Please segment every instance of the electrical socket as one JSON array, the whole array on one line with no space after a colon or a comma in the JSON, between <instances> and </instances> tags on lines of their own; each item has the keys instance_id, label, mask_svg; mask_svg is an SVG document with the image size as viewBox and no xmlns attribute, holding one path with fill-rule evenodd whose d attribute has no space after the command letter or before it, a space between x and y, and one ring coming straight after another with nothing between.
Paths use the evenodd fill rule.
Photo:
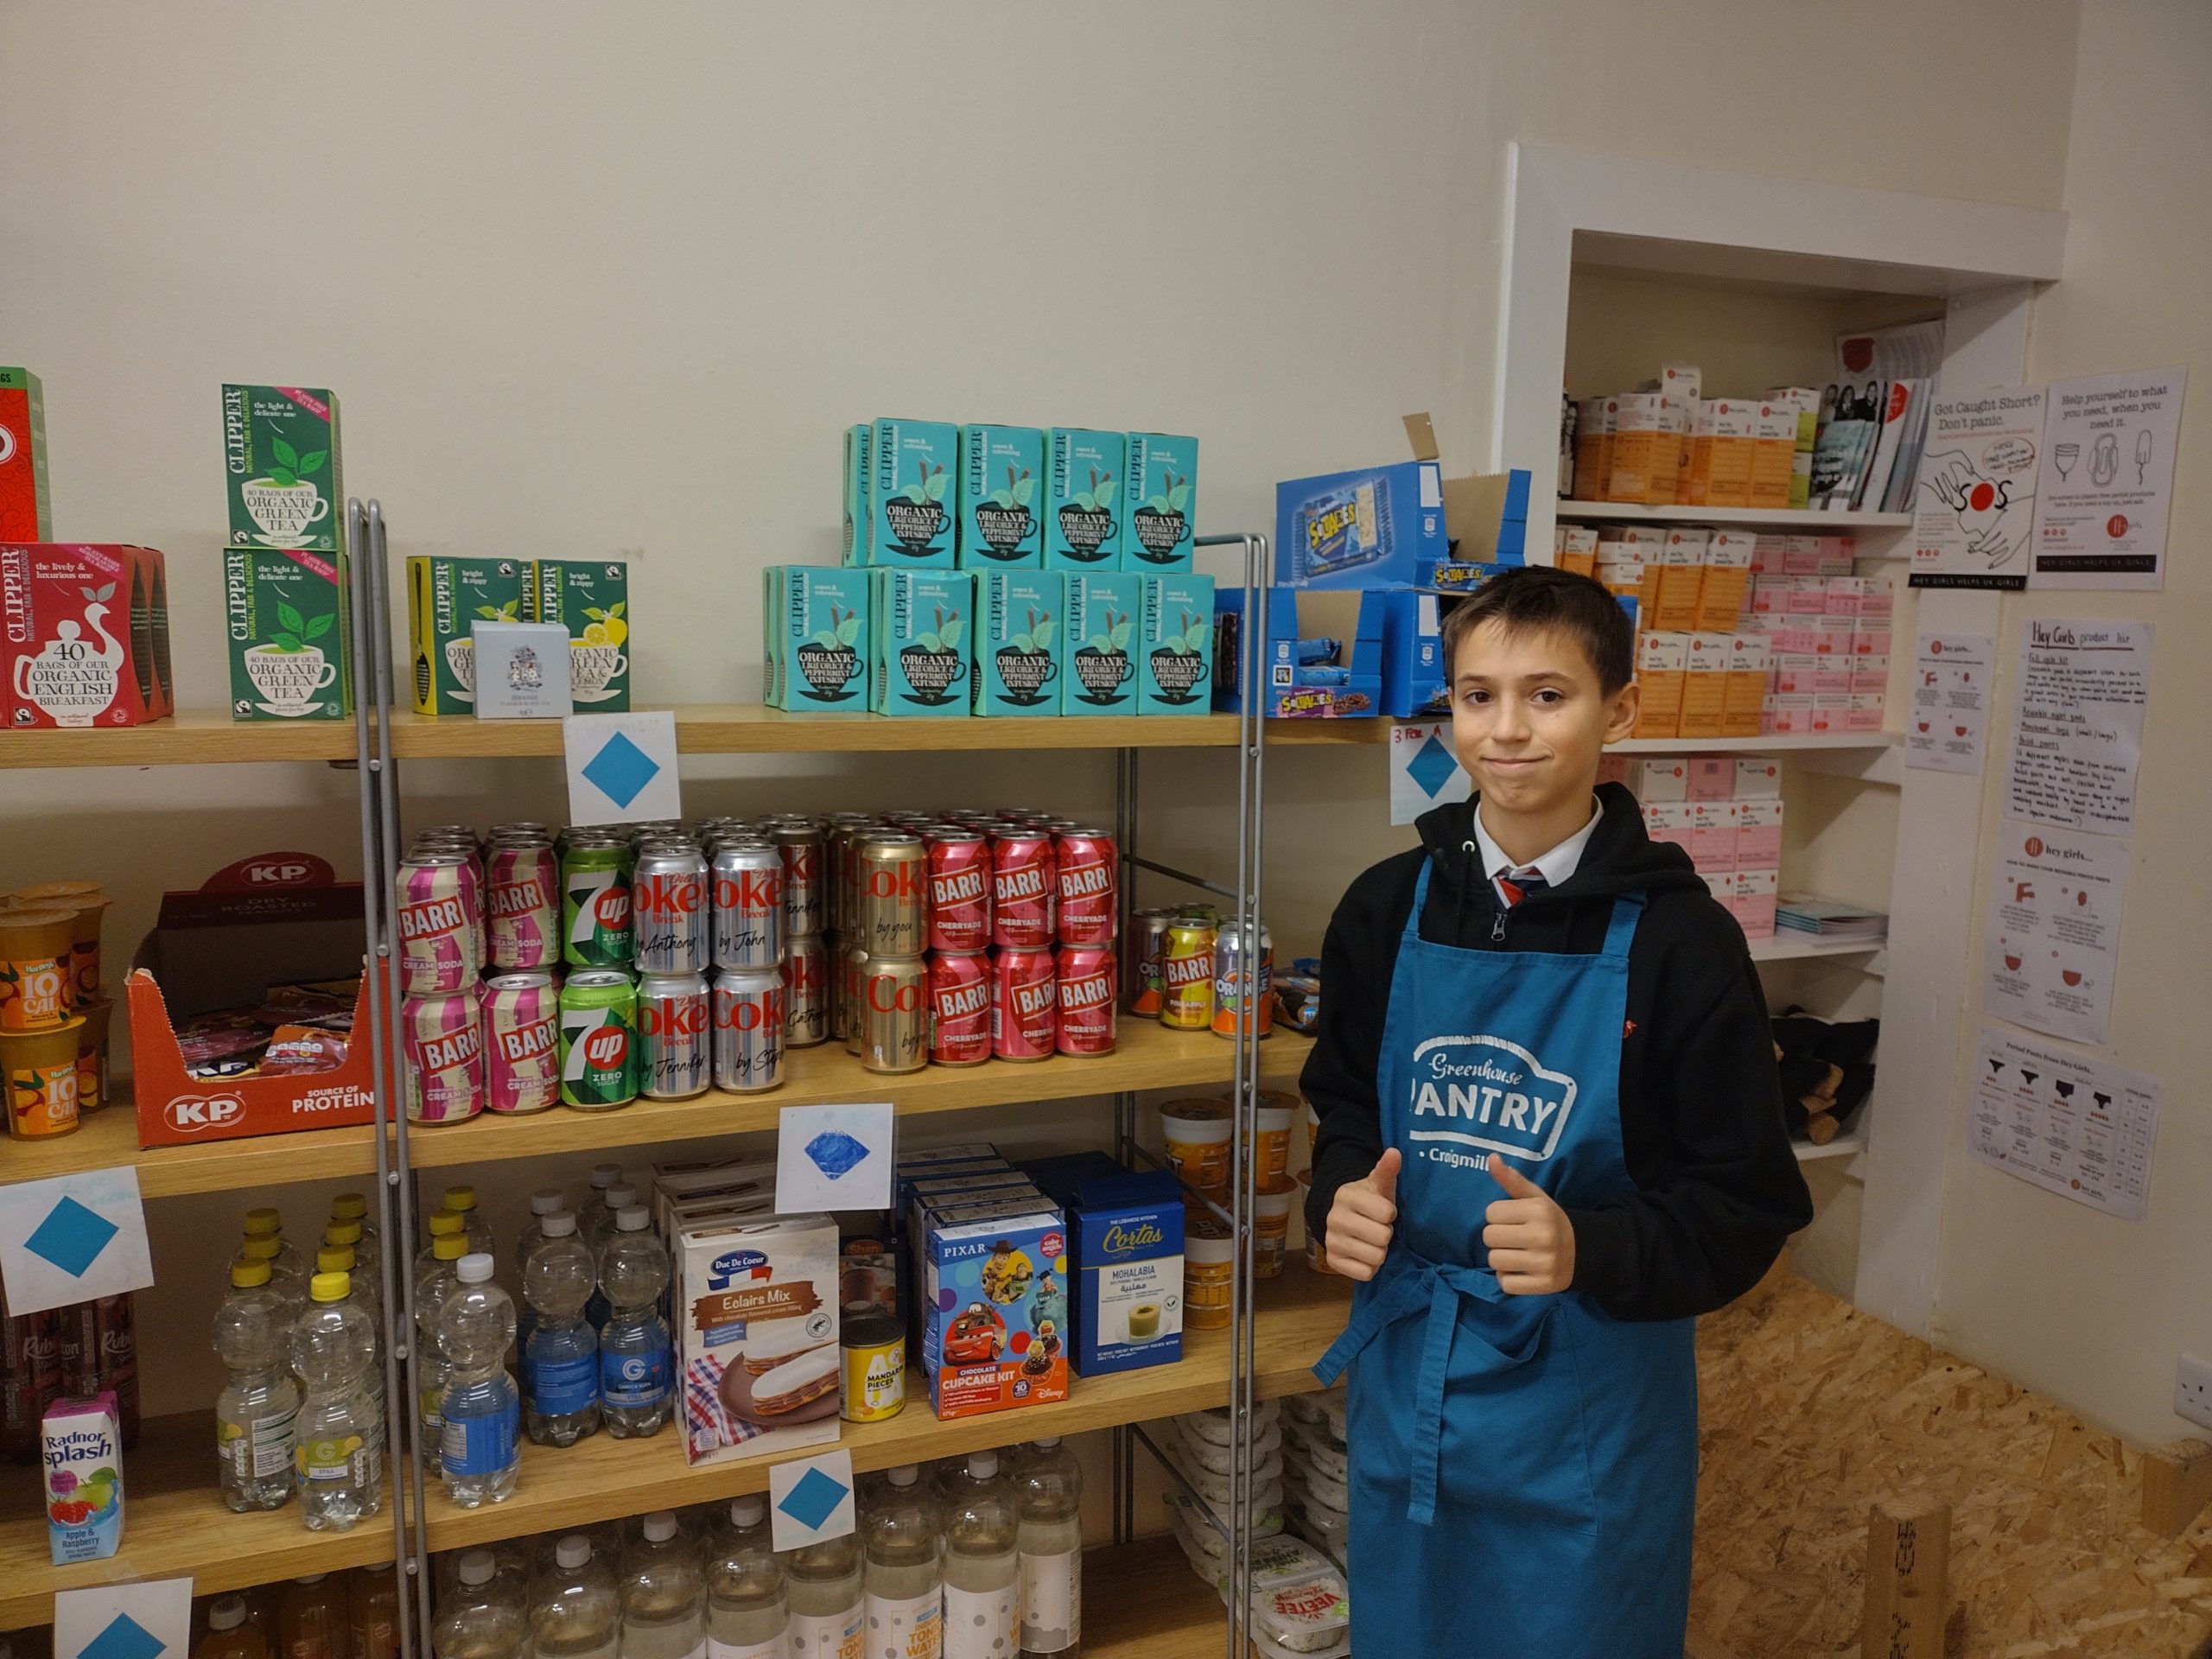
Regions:
<instances>
[{"instance_id":1,"label":"electrical socket","mask_svg":"<svg viewBox=\"0 0 2212 1659\"><path fill-rule=\"evenodd\" d=\"M2176 1414L2202 1427L2212 1428L2212 1363L2185 1354L2178 1358L2172 1406Z\"/></svg>"}]
</instances>

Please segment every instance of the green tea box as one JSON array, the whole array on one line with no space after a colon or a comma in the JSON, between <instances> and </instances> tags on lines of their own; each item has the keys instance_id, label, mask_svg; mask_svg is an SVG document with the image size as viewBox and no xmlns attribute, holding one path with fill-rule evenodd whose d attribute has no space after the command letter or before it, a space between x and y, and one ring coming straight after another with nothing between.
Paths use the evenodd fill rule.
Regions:
<instances>
[{"instance_id":1,"label":"green tea box","mask_svg":"<svg viewBox=\"0 0 2212 1659\"><path fill-rule=\"evenodd\" d=\"M968 645L974 631L976 577L962 570L878 569L874 571L868 612L873 623L871 711L880 715L962 716L969 713Z\"/></svg>"},{"instance_id":2,"label":"green tea box","mask_svg":"<svg viewBox=\"0 0 2212 1659\"><path fill-rule=\"evenodd\" d=\"M431 715L474 712L476 683L473 627L475 621L520 622L530 567L521 560L461 558L440 556L411 556L406 560L412 706L416 713Z\"/></svg>"},{"instance_id":3,"label":"green tea box","mask_svg":"<svg viewBox=\"0 0 2212 1659\"><path fill-rule=\"evenodd\" d=\"M1133 571L1065 573L1065 671L1060 683L1061 713L1068 715L1135 715L1137 711L1136 639L1141 624L1144 578Z\"/></svg>"},{"instance_id":4,"label":"green tea box","mask_svg":"<svg viewBox=\"0 0 2212 1659\"><path fill-rule=\"evenodd\" d=\"M349 666L350 627L345 555L323 556L293 549L233 547L224 550L225 622L228 643L232 717L240 721L350 718L353 709Z\"/></svg>"},{"instance_id":5,"label":"green tea box","mask_svg":"<svg viewBox=\"0 0 2212 1659\"><path fill-rule=\"evenodd\" d=\"M1154 574L1191 570L1196 509L1195 482L1198 441L1192 437L1134 432L1126 435L1123 483L1121 493L1121 561L1124 569Z\"/></svg>"},{"instance_id":6,"label":"green tea box","mask_svg":"<svg viewBox=\"0 0 2212 1659\"><path fill-rule=\"evenodd\" d=\"M566 626L570 639L572 699L578 712L623 712L630 708L626 568L622 563L547 559L534 563L525 620Z\"/></svg>"},{"instance_id":7,"label":"green tea box","mask_svg":"<svg viewBox=\"0 0 2212 1659\"><path fill-rule=\"evenodd\" d=\"M842 563L848 566L864 566L868 563L869 527L869 461L873 428L866 423L848 427L844 437L842 488Z\"/></svg>"},{"instance_id":8,"label":"green tea box","mask_svg":"<svg viewBox=\"0 0 2212 1659\"><path fill-rule=\"evenodd\" d=\"M978 571L972 695L976 714L987 716L1057 715L1060 711L1059 681L1065 647L1065 578L1058 571Z\"/></svg>"},{"instance_id":9,"label":"green tea box","mask_svg":"<svg viewBox=\"0 0 2212 1659\"><path fill-rule=\"evenodd\" d=\"M1041 493L1045 434L1038 429L969 424L961 430L958 557L962 566L976 569L1042 568L1044 543Z\"/></svg>"},{"instance_id":10,"label":"green tea box","mask_svg":"<svg viewBox=\"0 0 2212 1659\"><path fill-rule=\"evenodd\" d=\"M1070 429L1053 429L1046 434L1047 483L1045 535L1045 568L1058 569L1111 569L1120 568L1119 516L1116 508L1123 463L1124 434Z\"/></svg>"},{"instance_id":11,"label":"green tea box","mask_svg":"<svg viewBox=\"0 0 2212 1659\"><path fill-rule=\"evenodd\" d=\"M338 401L327 390L226 385L222 387L225 458L228 492L228 546L334 551L343 549L344 510Z\"/></svg>"},{"instance_id":12,"label":"green tea box","mask_svg":"<svg viewBox=\"0 0 2212 1659\"><path fill-rule=\"evenodd\" d=\"M880 418L874 423L868 447L868 474L871 486L868 558L872 565L896 568L950 567L957 563L957 527L958 429L951 424Z\"/></svg>"},{"instance_id":13,"label":"green tea box","mask_svg":"<svg viewBox=\"0 0 2212 1659\"><path fill-rule=\"evenodd\" d=\"M1214 633L1214 580L1211 575L1185 574L1146 578L1137 713L1141 715L1205 714L1211 710Z\"/></svg>"},{"instance_id":14,"label":"green tea box","mask_svg":"<svg viewBox=\"0 0 2212 1659\"><path fill-rule=\"evenodd\" d=\"M775 706L794 711L865 711L868 699L870 571L855 568L793 566L774 568L771 600L769 652L776 666L772 672L772 700Z\"/></svg>"}]
</instances>

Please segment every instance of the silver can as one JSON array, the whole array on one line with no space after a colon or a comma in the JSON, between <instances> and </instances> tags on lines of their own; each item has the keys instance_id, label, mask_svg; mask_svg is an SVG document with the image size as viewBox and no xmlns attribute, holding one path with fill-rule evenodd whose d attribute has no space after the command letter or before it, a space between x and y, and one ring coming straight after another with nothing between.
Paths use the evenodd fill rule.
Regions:
<instances>
[{"instance_id":1,"label":"silver can","mask_svg":"<svg viewBox=\"0 0 2212 1659\"><path fill-rule=\"evenodd\" d=\"M779 849L762 839L749 837L720 843L711 862L712 921L711 955L717 969L772 969L784 955L783 919L784 863Z\"/></svg>"},{"instance_id":2,"label":"silver can","mask_svg":"<svg viewBox=\"0 0 2212 1659\"><path fill-rule=\"evenodd\" d=\"M1266 1038L1271 1033L1273 990L1273 943L1271 932L1263 924L1257 928L1257 949L1254 950L1244 928L1236 921L1224 921L1217 926L1214 950L1214 1007L1210 1026L1216 1034L1233 1040L1241 1030L1249 1038Z\"/></svg>"},{"instance_id":3,"label":"silver can","mask_svg":"<svg viewBox=\"0 0 2212 1659\"><path fill-rule=\"evenodd\" d=\"M785 988L780 969L728 969L716 976L712 993L714 1072L716 1087L728 1092L747 1093L772 1090L781 1084L785 1039Z\"/></svg>"},{"instance_id":4,"label":"silver can","mask_svg":"<svg viewBox=\"0 0 2212 1659\"><path fill-rule=\"evenodd\" d=\"M779 820L770 828L768 838L780 855L784 868L783 906L784 931L787 938L820 934L825 927L824 836L821 829L810 821Z\"/></svg>"},{"instance_id":5,"label":"silver can","mask_svg":"<svg viewBox=\"0 0 2212 1659\"><path fill-rule=\"evenodd\" d=\"M697 1096L707 1090L712 1071L711 1007L707 982L702 973L648 974L640 976L638 987L638 1024L641 1044L639 1093L649 1099L683 1099Z\"/></svg>"},{"instance_id":6,"label":"silver can","mask_svg":"<svg viewBox=\"0 0 2212 1659\"><path fill-rule=\"evenodd\" d=\"M847 1052L857 1058L862 1054L865 1034L865 1015L860 1001L860 978L869 959L864 947L855 944L842 947L836 956L836 991L842 1010L841 1035Z\"/></svg>"},{"instance_id":7,"label":"silver can","mask_svg":"<svg viewBox=\"0 0 2212 1659\"><path fill-rule=\"evenodd\" d=\"M791 940L785 965L786 1025L787 1044L792 1047L813 1046L826 1041L831 1033L828 978L830 953L822 936L806 936Z\"/></svg>"},{"instance_id":8,"label":"silver can","mask_svg":"<svg viewBox=\"0 0 2212 1659\"><path fill-rule=\"evenodd\" d=\"M855 848L861 895L860 925L853 938L876 957L918 957L925 949L927 917L928 846L919 836L901 831L875 831L861 839Z\"/></svg>"},{"instance_id":9,"label":"silver can","mask_svg":"<svg viewBox=\"0 0 2212 1659\"><path fill-rule=\"evenodd\" d=\"M649 843L638 855L631 888L637 968L640 973L659 975L697 974L708 966L709 894L707 862L699 852L687 843L660 842Z\"/></svg>"}]
</instances>

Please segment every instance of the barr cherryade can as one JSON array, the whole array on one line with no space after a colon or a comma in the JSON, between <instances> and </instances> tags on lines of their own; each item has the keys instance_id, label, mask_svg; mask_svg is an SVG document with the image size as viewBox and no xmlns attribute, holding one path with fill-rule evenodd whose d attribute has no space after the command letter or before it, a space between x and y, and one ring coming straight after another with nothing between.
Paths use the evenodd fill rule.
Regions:
<instances>
[{"instance_id":1,"label":"barr cherryade can","mask_svg":"<svg viewBox=\"0 0 2212 1659\"><path fill-rule=\"evenodd\" d=\"M723 842L716 850L711 864L712 922L711 952L715 967L721 969L759 969L776 966L784 955L783 919L784 862L777 849L764 840L747 838Z\"/></svg>"},{"instance_id":2,"label":"barr cherryade can","mask_svg":"<svg viewBox=\"0 0 2212 1659\"><path fill-rule=\"evenodd\" d=\"M981 833L949 828L929 835L929 950L940 952L976 952L986 949L992 941L993 859L990 843Z\"/></svg>"},{"instance_id":3,"label":"barr cherryade can","mask_svg":"<svg viewBox=\"0 0 2212 1659\"><path fill-rule=\"evenodd\" d=\"M482 945L477 929L482 915L482 897L473 863L455 853L431 852L410 855L399 863L396 891L400 949L401 989L407 995L457 992L474 986L481 961Z\"/></svg>"},{"instance_id":4,"label":"barr cherryade can","mask_svg":"<svg viewBox=\"0 0 2212 1659\"><path fill-rule=\"evenodd\" d=\"M745 1093L768 1090L780 1085L785 1038L785 989L780 969L728 969L716 976L712 993L713 1054L715 1086L726 1091Z\"/></svg>"},{"instance_id":5,"label":"barr cherryade can","mask_svg":"<svg viewBox=\"0 0 2212 1659\"><path fill-rule=\"evenodd\" d=\"M487 958L490 967L507 972L550 968L559 959L558 859L548 840L515 839L495 843L486 862Z\"/></svg>"},{"instance_id":6,"label":"barr cherryade can","mask_svg":"<svg viewBox=\"0 0 2212 1659\"><path fill-rule=\"evenodd\" d=\"M632 880L632 905L636 967L640 974L673 975L702 973L708 967L710 895L708 862L696 849L683 843L650 842L640 850Z\"/></svg>"},{"instance_id":7,"label":"barr cherryade can","mask_svg":"<svg viewBox=\"0 0 2212 1659\"><path fill-rule=\"evenodd\" d=\"M791 940L785 968L786 984L787 1044L794 1047L815 1046L827 1040L831 1032L828 947L821 936L807 936Z\"/></svg>"},{"instance_id":8,"label":"barr cherryade can","mask_svg":"<svg viewBox=\"0 0 2212 1659\"><path fill-rule=\"evenodd\" d=\"M549 971L539 970L497 975L487 982L482 993L487 1109L501 1114L524 1114L545 1109L557 1103L559 1085L558 998Z\"/></svg>"},{"instance_id":9,"label":"barr cherryade can","mask_svg":"<svg viewBox=\"0 0 2212 1659\"><path fill-rule=\"evenodd\" d=\"M929 959L930 1016L929 1061L935 1065L964 1066L980 1064L992 1058L992 964L983 951L932 951Z\"/></svg>"},{"instance_id":10,"label":"barr cherryade can","mask_svg":"<svg viewBox=\"0 0 2212 1659\"><path fill-rule=\"evenodd\" d=\"M1116 954L1111 944L1062 944L1056 955L1058 1019L1056 1046L1058 1053L1074 1056L1095 1056L1113 1052L1116 1041Z\"/></svg>"},{"instance_id":11,"label":"barr cherryade can","mask_svg":"<svg viewBox=\"0 0 2212 1659\"><path fill-rule=\"evenodd\" d=\"M1058 899L1056 933L1061 944L1110 945L1116 938L1118 925L1118 851L1113 838L1100 831L1083 826L1058 832L1055 838Z\"/></svg>"},{"instance_id":12,"label":"barr cherryade can","mask_svg":"<svg viewBox=\"0 0 2212 1659\"><path fill-rule=\"evenodd\" d=\"M665 975L647 973L640 976L638 990L638 1016L641 1048L639 1094L655 1099L686 1099L705 1092L713 1070L709 992L703 974L693 972Z\"/></svg>"},{"instance_id":13,"label":"barr cherryade can","mask_svg":"<svg viewBox=\"0 0 2212 1659\"><path fill-rule=\"evenodd\" d=\"M404 997L402 1007L404 1094L410 1122L428 1124L466 1121L485 1109L486 1096L481 1011L474 985L466 989Z\"/></svg>"},{"instance_id":14,"label":"barr cherryade can","mask_svg":"<svg viewBox=\"0 0 2212 1659\"><path fill-rule=\"evenodd\" d=\"M1039 1061L1052 1056L1056 1048L1057 1005L1056 967L1050 949L1001 949L994 957L991 1027L994 1057L1012 1061Z\"/></svg>"},{"instance_id":15,"label":"barr cherryade can","mask_svg":"<svg viewBox=\"0 0 2212 1659\"><path fill-rule=\"evenodd\" d=\"M993 885L992 943L1001 949L1048 951L1053 942L1058 868L1052 835L1046 831L1009 830L995 835L992 840Z\"/></svg>"}]
</instances>

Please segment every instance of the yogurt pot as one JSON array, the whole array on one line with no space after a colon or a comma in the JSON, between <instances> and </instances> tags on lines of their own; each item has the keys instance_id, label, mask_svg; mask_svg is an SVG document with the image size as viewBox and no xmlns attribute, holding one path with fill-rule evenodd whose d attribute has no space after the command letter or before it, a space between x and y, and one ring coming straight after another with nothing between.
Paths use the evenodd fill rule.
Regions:
<instances>
[{"instance_id":1,"label":"yogurt pot","mask_svg":"<svg viewBox=\"0 0 2212 1659\"><path fill-rule=\"evenodd\" d=\"M1305 1189L1298 1182L1281 1174L1262 1181L1255 1199L1254 1249L1253 1272L1256 1278L1272 1278L1280 1274L1287 1251L1291 1211Z\"/></svg>"},{"instance_id":2,"label":"yogurt pot","mask_svg":"<svg viewBox=\"0 0 2212 1659\"><path fill-rule=\"evenodd\" d=\"M1306 1257L1309 1268L1319 1273L1333 1274L1334 1271L1328 1264L1323 1234L1308 1228L1307 1232ZM1305 1208L1306 1196L1310 1192L1313 1178L1311 1169L1300 1173L1294 1178L1300 1191L1299 1205L1302 1213Z\"/></svg>"},{"instance_id":3,"label":"yogurt pot","mask_svg":"<svg viewBox=\"0 0 2212 1659\"><path fill-rule=\"evenodd\" d=\"M1186 1098L1163 1103L1160 1109L1167 1162L1183 1180L1199 1192L1217 1200L1225 1200L1230 1185L1233 1119L1230 1104L1214 1099Z\"/></svg>"},{"instance_id":4,"label":"yogurt pot","mask_svg":"<svg viewBox=\"0 0 2212 1659\"><path fill-rule=\"evenodd\" d=\"M1274 1091L1261 1091L1255 1109L1257 1131L1255 1149L1255 1164L1261 1184L1287 1179L1291 1138L1304 1103L1296 1095Z\"/></svg>"},{"instance_id":5,"label":"yogurt pot","mask_svg":"<svg viewBox=\"0 0 2212 1659\"><path fill-rule=\"evenodd\" d=\"M75 998L72 940L75 915L66 909L0 909L0 1033L58 1029L70 1015Z\"/></svg>"},{"instance_id":6,"label":"yogurt pot","mask_svg":"<svg viewBox=\"0 0 2212 1659\"><path fill-rule=\"evenodd\" d=\"M68 1134L79 1128L79 1053L84 1019L73 1016L48 1030L24 1032L0 1030L0 1103L4 1103L9 1135L18 1140L42 1140ZM1226 1321L1225 1289L1223 1316Z\"/></svg>"},{"instance_id":7,"label":"yogurt pot","mask_svg":"<svg viewBox=\"0 0 2212 1659\"><path fill-rule=\"evenodd\" d=\"M1210 1214L1191 1210L1186 1216L1185 1251L1184 1323L1187 1329L1226 1330L1231 1320L1231 1293L1236 1260L1236 1243L1228 1226Z\"/></svg>"}]
</instances>

